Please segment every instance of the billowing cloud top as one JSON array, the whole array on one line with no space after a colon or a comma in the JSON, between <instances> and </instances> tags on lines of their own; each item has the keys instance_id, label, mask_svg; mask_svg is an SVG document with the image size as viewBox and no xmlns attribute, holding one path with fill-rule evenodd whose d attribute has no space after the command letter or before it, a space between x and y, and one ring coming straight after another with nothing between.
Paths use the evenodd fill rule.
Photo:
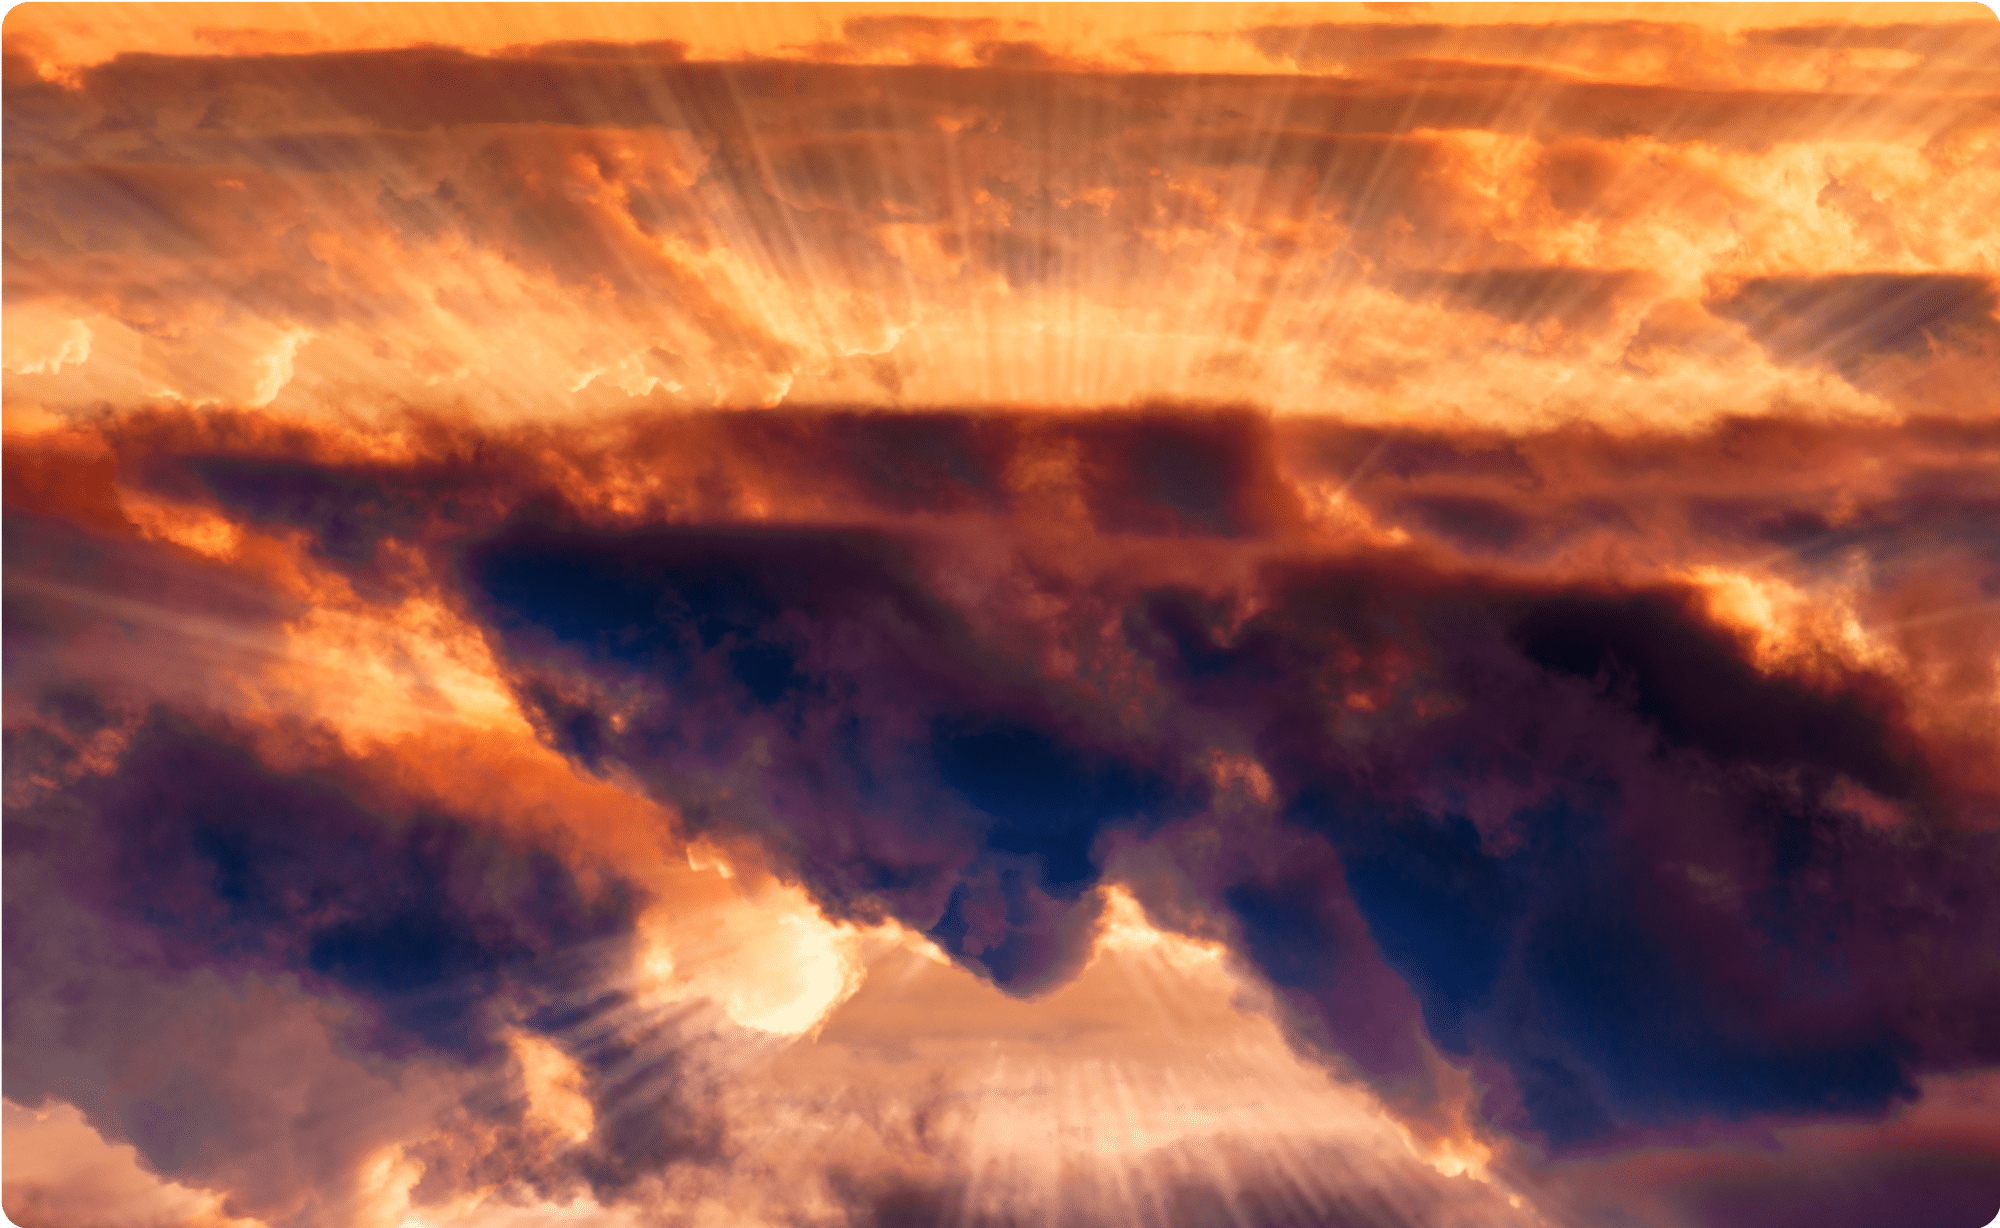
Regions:
<instances>
[{"instance_id":1,"label":"billowing cloud top","mask_svg":"<svg viewBox=\"0 0 2000 1228\"><path fill-rule=\"evenodd\" d=\"M1727 1224L1978 1225L2000 1200L2000 227L2000 23L1978 6L1664 7L206 7L41 5L10 12L5 33L6 1210L16 1221L262 1225Z\"/></svg>"}]
</instances>

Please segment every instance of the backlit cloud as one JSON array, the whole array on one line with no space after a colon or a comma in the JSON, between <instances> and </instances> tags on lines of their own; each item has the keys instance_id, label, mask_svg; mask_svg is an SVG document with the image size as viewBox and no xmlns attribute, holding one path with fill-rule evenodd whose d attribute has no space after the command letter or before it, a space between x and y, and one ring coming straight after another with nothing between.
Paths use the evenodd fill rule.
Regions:
<instances>
[{"instance_id":1,"label":"backlit cloud","mask_svg":"<svg viewBox=\"0 0 2000 1228\"><path fill-rule=\"evenodd\" d=\"M6 1212L23 1225L1162 1225L1981 1224L2000 1203L1993 1092L2000 1037L2000 421L1995 414L2000 25L1977 6L1318 8L503 7L492 10L49 5L10 13L5 42Z\"/></svg>"}]
</instances>

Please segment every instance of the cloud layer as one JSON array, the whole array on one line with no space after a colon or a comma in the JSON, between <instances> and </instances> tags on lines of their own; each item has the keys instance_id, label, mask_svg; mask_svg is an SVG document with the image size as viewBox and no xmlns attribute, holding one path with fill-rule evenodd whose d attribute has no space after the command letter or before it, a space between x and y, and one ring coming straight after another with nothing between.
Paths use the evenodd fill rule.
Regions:
<instances>
[{"instance_id":1,"label":"cloud layer","mask_svg":"<svg viewBox=\"0 0 2000 1228\"><path fill-rule=\"evenodd\" d=\"M18 1221L214 1224L1538 1224L1981 1223L2000 1202L2000 1145L1990 1128L2000 1056L2000 435L1990 396L1996 349L1991 18L1954 8L1743 18L1741 13L1231 14L1198 31L1129 16L855 10L515 13L480 34L410 9L408 28L185 28L157 12L28 10L7 27L5 582L7 1211Z\"/></svg>"}]
</instances>

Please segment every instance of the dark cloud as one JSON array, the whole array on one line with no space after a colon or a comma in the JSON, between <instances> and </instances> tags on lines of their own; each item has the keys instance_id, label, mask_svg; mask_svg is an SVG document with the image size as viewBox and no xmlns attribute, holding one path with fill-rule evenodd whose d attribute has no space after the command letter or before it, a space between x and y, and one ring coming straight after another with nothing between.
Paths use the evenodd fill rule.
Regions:
<instances>
[{"instance_id":1,"label":"dark cloud","mask_svg":"<svg viewBox=\"0 0 2000 1228\"><path fill-rule=\"evenodd\" d=\"M431 512L431 501L409 488L393 489L382 473L330 470L325 466L282 459L247 459L197 456L185 461L185 470L223 506L257 520L307 530L325 556L350 564L363 564L371 560L374 547L386 536L410 536ZM432 494L447 493L432 487Z\"/></svg>"},{"instance_id":2,"label":"dark cloud","mask_svg":"<svg viewBox=\"0 0 2000 1228\"><path fill-rule=\"evenodd\" d=\"M885 515L1006 516L1028 513L1020 469L1046 457L1075 456L1062 481L1075 483L1092 525L1106 533L1246 539L1292 533L1304 513L1278 470L1272 421L1257 411L1165 409L1088 416L1036 414L999 418L953 411L874 412L818 411L632 419L617 452L688 473L678 497L694 521L737 519L748 486L763 500L797 498L847 509L858 523ZM425 459L398 464L308 459L254 415L220 431L169 413L134 422L119 444L129 478L168 498L210 503L251 522L305 530L321 558L357 572L369 569L383 540L438 541L493 523L558 480L545 468L547 449L564 445L538 432L475 438L439 433ZM583 462L601 471L605 456ZM782 488L762 489L777 474Z\"/></svg>"},{"instance_id":3,"label":"dark cloud","mask_svg":"<svg viewBox=\"0 0 2000 1228\"><path fill-rule=\"evenodd\" d=\"M140 926L174 966L306 975L352 995L379 1014L370 1044L397 1055L419 1045L471 1062L489 1056L496 1019L488 1014L506 990L529 1000L571 994L623 958L637 898L628 884L587 897L553 851L515 848L458 818L435 813L383 814L352 794L337 773L273 772L237 737L158 709L136 728L111 774L79 781L53 800L17 815L21 831L46 830L57 812L87 814L91 827L64 840L110 852L103 864L51 865L69 887Z\"/></svg>"},{"instance_id":4,"label":"dark cloud","mask_svg":"<svg viewBox=\"0 0 2000 1228\"><path fill-rule=\"evenodd\" d=\"M1369 932L1368 921L1342 883L1339 857L1328 846L1307 842L1288 851L1285 866L1275 874L1252 876L1227 886L1219 900L1240 936L1243 952L1292 1010L1296 1029L1308 1047L1353 1070L1401 1106L1423 1109L1435 1094L1425 1062L1411 988L1392 969Z\"/></svg>"},{"instance_id":5,"label":"dark cloud","mask_svg":"<svg viewBox=\"0 0 2000 1228\"><path fill-rule=\"evenodd\" d=\"M687 1051L718 1029L693 1003L666 1013L604 988L627 981L641 890L606 866L580 867L574 850L439 808L347 757L322 735L261 733L159 707L131 714L89 688L44 689L31 715L9 697L7 843L7 1096L29 1106L55 1095L79 1105L108 1139L133 1143L151 1170L198 1185L222 1183L269 1222L314 1222L300 1197L332 1197L377 1133L423 1127L423 1121L367 1123L389 1091L368 1081L447 1064L471 1080L458 1112L467 1130L451 1148L417 1152L439 1197L479 1183L483 1165L556 1195L588 1185L606 1202L677 1162L712 1162L722 1143L708 1082L688 1071ZM561 1146L525 1127L501 1036L516 1027L545 1036L574 1060L597 1124L582 1143ZM304 992L326 1006L305 1031L256 1002ZM125 729L115 760L65 772L88 741ZM295 1069L267 1072L265 1087L247 1053L279 1052L302 1046ZM285 767L272 767L254 743L291 739ZM151 1034L123 1036L131 1010L154 1011ZM271 1155L303 1148L318 1175ZM325 1049L318 1018L333 1026L344 1052ZM64 782L23 794L24 778ZM358 1063L367 1075L342 1075L341 1062Z\"/></svg>"},{"instance_id":6,"label":"dark cloud","mask_svg":"<svg viewBox=\"0 0 2000 1228\"><path fill-rule=\"evenodd\" d=\"M1670 543L1699 538L1710 560L1767 566L1776 561L1803 582L1830 576L1859 553L1883 574L1885 593L1916 573L1950 567L1985 585L1996 581L1987 489L1995 479L1991 426L1928 419L1898 426L1822 425L1744 419L1698 434L1616 436L1590 431L1554 431L1547 434L1389 431L1322 422L1280 421L1278 450L1301 477L1337 483L1363 507L1463 552L1487 552L1542 562L1606 538ZM1897 477L1863 495L1844 484L1883 454L1897 455Z\"/></svg>"},{"instance_id":7,"label":"dark cloud","mask_svg":"<svg viewBox=\"0 0 2000 1228\"><path fill-rule=\"evenodd\" d=\"M576 127L681 129L726 152L747 147L751 135L775 124L796 137L837 134L841 118L868 112L906 132L938 133L937 118L977 116L975 127L1062 156L1067 140L1112 138L1195 139L1189 151L1236 149L1227 161L1262 162L1254 151L1291 141L1296 161L1313 138L1400 135L1423 129L1475 128L1532 134L1613 137L1645 132L1665 139L1754 144L1834 133L1858 123L1910 126L1923 108L1955 107L1979 123L1979 99L1896 98L1588 82L1540 77L1503 64L1431 60L1387 62L1367 78L1233 77L1038 71L1059 65L1037 43L988 38L977 42L980 67L690 62L642 51L476 56L438 48L291 56L201 58L125 55L89 70L73 100L157 99L164 110L130 122L163 136L208 117L239 116L237 131L249 138L282 114L290 136L330 127L333 118L366 119L394 134L442 126L555 124ZM1357 27L1417 48L1408 26ZM47 87L24 76L18 87L40 100ZM1058 156L1046 169L1066 176L1071 157ZM292 113L272 112L272 97L287 98ZM892 172L900 157L887 156L878 171ZM862 22L926 21L887 16Z\"/></svg>"},{"instance_id":8,"label":"dark cloud","mask_svg":"<svg viewBox=\"0 0 2000 1228\"><path fill-rule=\"evenodd\" d=\"M2000 49L2000 29L1991 21L1938 22L1929 23L1851 24L1818 24L1744 30L1741 37L1748 43L1778 47L1836 50L1863 49L1884 49L1913 52L1932 60L1954 60L1973 63L1990 62L1990 57Z\"/></svg>"},{"instance_id":9,"label":"dark cloud","mask_svg":"<svg viewBox=\"0 0 2000 1228\"><path fill-rule=\"evenodd\" d=\"M1099 531L1162 534L1208 534L1234 538L1281 536L1300 521L1298 500L1277 473L1269 418L1251 411L1227 411L1204 415L1170 411L1099 415L1062 424L1060 433L1073 436L1081 447L1081 489Z\"/></svg>"},{"instance_id":10,"label":"dark cloud","mask_svg":"<svg viewBox=\"0 0 2000 1228\"><path fill-rule=\"evenodd\" d=\"M601 1202L610 1203L680 1163L714 1163L725 1151L724 1123L713 1107L711 1082L695 1074L690 1031L679 1019L642 1008L619 1018L617 1007L633 1005L614 997L583 1009L546 1012L533 1021L544 1027L563 1024L565 1040L583 1073L594 1112L594 1131L574 1159L575 1167Z\"/></svg>"},{"instance_id":11,"label":"dark cloud","mask_svg":"<svg viewBox=\"0 0 2000 1228\"><path fill-rule=\"evenodd\" d=\"M1922 1150L1889 1150L1808 1161L1748 1163L1743 1171L1720 1174L1675 1198L1685 1222L1705 1228L1750 1222L1777 1228L1865 1228L1888 1221L1939 1228L1980 1222L2000 1192L2000 1158L1969 1140L1932 1140Z\"/></svg>"},{"instance_id":12,"label":"dark cloud","mask_svg":"<svg viewBox=\"0 0 2000 1228\"><path fill-rule=\"evenodd\" d=\"M214 562L175 547L141 541L116 507L93 511L91 477L103 461L10 444L7 567L9 873L33 873L36 890L10 890L10 907L33 908L51 889L124 925L125 959L149 950L161 975L296 976L366 1007L357 1037L392 1055L424 1049L475 1062L489 1055L495 1006L566 994L621 960L636 898L626 886L587 900L554 850L523 848L484 833L468 818L369 800L367 781L325 745L315 768L269 769L250 747L248 730L156 708L142 720L132 710L137 689L201 705L216 694L218 680L277 655L276 626L303 611L248 568ZM76 1092L30 1076L36 1045L23 1033L10 1042L9 1094L21 1099ZM10 1000L54 971L10 942ZM166 1146L164 1130L113 1121L114 1133ZM85 515L78 521L21 509L21 501ZM12 932L26 941L39 927L23 915ZM164 1152L154 1157L170 1172L180 1164Z\"/></svg>"},{"instance_id":13,"label":"dark cloud","mask_svg":"<svg viewBox=\"0 0 2000 1228\"><path fill-rule=\"evenodd\" d=\"M518 49L520 54L533 58L560 60L602 61L607 60L629 60L649 63L678 62L686 59L688 48L686 41L673 39L624 42L569 40L542 43Z\"/></svg>"},{"instance_id":14,"label":"dark cloud","mask_svg":"<svg viewBox=\"0 0 2000 1228\"><path fill-rule=\"evenodd\" d=\"M1416 271L1399 275L1395 283L1400 292L1415 296L1436 295L1458 305L1515 323L1531 323L1551 318L1568 325L1603 319L1621 298L1646 281L1643 275L1627 270L1606 270L1550 266L1546 267L1491 268L1454 272Z\"/></svg>"},{"instance_id":15,"label":"dark cloud","mask_svg":"<svg viewBox=\"0 0 2000 1228\"><path fill-rule=\"evenodd\" d=\"M1634 712L1655 725L1670 743L1696 749L1718 759L1814 768L1827 774L1844 771L1886 797L1909 799L1923 774L1921 766L1896 746L1897 700L1885 680L1850 678L1847 691L1829 696L1808 684L1756 669L1738 638L1707 622L1685 599L1662 593L1609 596L1585 593L1535 601L1515 620L1511 634L1525 656L1549 673L1585 679L1629 698Z\"/></svg>"},{"instance_id":16,"label":"dark cloud","mask_svg":"<svg viewBox=\"0 0 2000 1228\"><path fill-rule=\"evenodd\" d=\"M1485 1120L1562 1155L1779 1117L1868 1117L1894 1111L1926 1076L2000 1060L1979 952L2000 939L1989 898L1992 839L1970 753L1928 725L1904 679L1828 656L1760 659L1747 632L1717 621L1694 589L1614 582L1555 561L1590 538L1668 548L1692 538L1710 559L1773 559L1804 581L1856 550L1887 586L1872 601L1947 573L1970 585L1998 576L1988 480L1992 431L1975 423L1730 422L1705 436L1393 430L1184 409L1094 415L784 412L650 418L563 438L428 425L424 461L343 460L327 438L272 430L254 414L207 422L161 413L104 429L111 462L10 452L10 619L21 568L89 590L144 582L146 558L179 559L174 547L139 544L100 487L120 473L158 497L304 533L310 558L364 577L383 557L414 554L484 630L507 679L547 738L584 767L633 774L698 831L754 837L835 918L892 917L1015 994L1048 990L1072 973L1087 949L1114 842L1211 849L1177 864L1183 890L1153 914L1221 938L1270 983L1295 1038L1414 1118L1442 1111L1438 1057L1474 1071ZM546 1188L635 1197L650 1172L724 1147L721 1124L689 1088L693 1024L648 1013L602 969L623 957L632 904L580 895L570 872L435 810L382 815L337 771L275 770L210 727L153 717L106 778L75 782L81 747L122 710L89 689L32 682L41 715L8 754L59 805L117 829L94 881L121 926L152 935L169 966L288 972L368 1015L369 1045L478 1060L496 1010L554 1039L575 1062L598 1116L598 1133L558 1160L500 1108L478 1114ZM1302 490L1332 482L1409 544L1387 552L1314 537ZM1224 806L1209 756L1250 755L1269 774L1270 823L1259 826ZM934 1190L869 1187L854 1194L857 1223L926 1215ZM1894 457L1893 477L1846 495L1810 476ZM476 1156L436 1156L439 1189L474 1179ZM130 555L136 582L90 561ZM1073 654L1068 674L1045 665L1044 644ZM622 491L616 509L592 502L592 482Z\"/></svg>"},{"instance_id":17,"label":"dark cloud","mask_svg":"<svg viewBox=\"0 0 2000 1228\"><path fill-rule=\"evenodd\" d=\"M1349 135L1466 126L1608 135L1645 130L1675 137L1755 143L1840 129L1857 122L1917 123L1895 98L1597 83L1546 75L1536 64L1586 63L1631 46L1634 37L1697 63L1703 36L1688 27L1623 23L1457 26L1388 23L1259 28L1246 35L1261 51L1313 65L1350 62L1359 74L1340 78L1166 76L1075 71L1044 44L1006 35L997 22L873 14L845 22L843 48L900 48L921 59L961 47L981 61L978 67L856 65L777 61L689 62L673 40L625 45L563 41L486 57L432 47L294 56L181 57L129 54L87 70L82 96L101 101L92 120L139 130L225 114L270 114L272 97L289 98L308 115L317 110L368 118L393 131L472 123L683 127L733 140L765 118L791 112L813 129L854 101L933 114L985 110L1012 136L1053 135L1037 116L1064 114L1064 125L1101 138L1168 119L1178 112L1176 93L1200 109L1219 101L1240 115L1288 114L1287 126ZM24 64L13 76L25 122L44 123L50 88ZM1920 48L1940 56L1968 55L1948 25L1926 27ZM1975 116L1982 102L1968 97L1949 104Z\"/></svg>"},{"instance_id":18,"label":"dark cloud","mask_svg":"<svg viewBox=\"0 0 2000 1228\"><path fill-rule=\"evenodd\" d=\"M1879 1111L1913 1091L1912 1074L1927 1061L1957 1062L1961 1041L1933 1032L1929 1019L1970 1009L1992 986L1945 990L1955 1004L1920 1005L1932 941L1955 947L1996 924L1992 915L1952 917L1890 884L1956 881L1989 854L1990 837L1937 833L1911 841L1874 832L1831 799L1837 774L1922 808L1926 767L1910 753L1894 701L1874 679L1794 679L1751 668L1744 647L1672 593L1521 592L1412 571L1387 559L1373 566L1324 563L1274 575L1263 610L1219 643L1178 599L1153 606L1164 665L1197 703L1249 715L1291 821L1328 841L1317 865L1301 853L1277 881L1246 880L1223 895L1257 962L1349 1057L1369 1051L1348 1019L1360 1000L1388 1010L1392 995L1341 993L1340 965L1362 929L1419 1001L1428 1035L1446 1051L1499 1057L1532 1126L1557 1148L1608 1138L1620 1130L1714 1117ZM1482 795L1509 781L1528 798L1482 816ZM1395 674L1381 672L1390 643L1406 656Z\"/></svg>"},{"instance_id":19,"label":"dark cloud","mask_svg":"<svg viewBox=\"0 0 2000 1228\"><path fill-rule=\"evenodd\" d=\"M842 34L849 41L869 48L896 48L913 43L960 41L988 43L1001 32L1001 22L990 18L942 18L911 14L874 14L846 19L842 24Z\"/></svg>"},{"instance_id":20,"label":"dark cloud","mask_svg":"<svg viewBox=\"0 0 2000 1228\"><path fill-rule=\"evenodd\" d=\"M1947 274L1858 273L1751 279L1706 304L1714 313L1743 323L1774 360L1792 365L1826 364L1852 378L1871 361L1893 355L1924 355L1936 349L1989 346L2000 329L1994 317L1996 297L1992 283L1982 276Z\"/></svg>"},{"instance_id":21,"label":"dark cloud","mask_svg":"<svg viewBox=\"0 0 2000 1228\"><path fill-rule=\"evenodd\" d=\"M5 118L4 123L11 161L27 160L23 155L38 144L36 140L69 116L72 99L70 92L61 85L42 76L31 58L9 47L0 63L0 89L4 89Z\"/></svg>"},{"instance_id":22,"label":"dark cloud","mask_svg":"<svg viewBox=\"0 0 2000 1228\"><path fill-rule=\"evenodd\" d=\"M1617 158L1593 142L1575 142L1550 148L1543 155L1538 170L1551 202L1563 211L1585 211L1597 204L1617 181L1622 168Z\"/></svg>"},{"instance_id":23,"label":"dark cloud","mask_svg":"<svg viewBox=\"0 0 2000 1228\"><path fill-rule=\"evenodd\" d=\"M1022 447L1023 433L1019 424L1003 419L947 411L917 410L887 413L844 412L755 414L650 424L636 445L648 452L684 455L707 450L717 463L711 485L727 484L726 459L744 453L768 458L773 468L814 484L822 496L840 503L897 514L1003 514L1013 503L1006 473Z\"/></svg>"},{"instance_id":24,"label":"dark cloud","mask_svg":"<svg viewBox=\"0 0 2000 1228\"><path fill-rule=\"evenodd\" d=\"M1268 55L1291 59L1307 68L1367 60L1487 55L1530 58L1584 56L1597 49L1629 47L1635 40L1681 48L1700 36L1685 26L1634 21L1595 22L1448 24L1386 21L1365 23L1328 22L1251 27L1241 36Z\"/></svg>"},{"instance_id":25,"label":"dark cloud","mask_svg":"<svg viewBox=\"0 0 2000 1228\"><path fill-rule=\"evenodd\" d=\"M957 208L959 186L950 160L948 139L941 133L926 134L859 132L807 141L774 150L770 159L770 174L774 190L785 202L801 210L858 210L890 219L941 219Z\"/></svg>"},{"instance_id":26,"label":"dark cloud","mask_svg":"<svg viewBox=\"0 0 2000 1228\"><path fill-rule=\"evenodd\" d=\"M1431 495L1405 499L1395 506L1398 512L1440 536L1466 549L1504 550L1518 541L1530 526L1527 519L1503 503L1471 496Z\"/></svg>"},{"instance_id":27,"label":"dark cloud","mask_svg":"<svg viewBox=\"0 0 2000 1228\"><path fill-rule=\"evenodd\" d=\"M1150 761L1141 748L1103 743L1012 669L1006 655L980 643L962 615L930 592L914 544L872 531L773 527L663 527L621 532L527 520L469 549L464 576L510 659L536 671L529 695L564 748L593 764L611 758L635 768L699 824L724 822L760 831L784 852L829 907L845 915L883 907L1010 987L1036 988L1080 957L1088 913L1077 914L1079 894L1097 879L1092 845L1109 825L1157 822L1162 813L1199 803L1186 774ZM599 680L588 699L566 697L559 663L567 656ZM645 699L620 707L619 695L637 687ZM921 829L905 828L902 815L925 815Z\"/></svg>"}]
</instances>

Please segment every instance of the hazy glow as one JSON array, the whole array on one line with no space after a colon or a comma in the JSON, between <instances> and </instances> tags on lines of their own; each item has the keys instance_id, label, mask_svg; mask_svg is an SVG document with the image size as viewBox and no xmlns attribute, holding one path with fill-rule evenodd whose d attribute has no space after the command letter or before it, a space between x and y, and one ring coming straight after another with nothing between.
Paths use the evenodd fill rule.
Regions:
<instances>
[{"instance_id":1,"label":"hazy glow","mask_svg":"<svg viewBox=\"0 0 2000 1228\"><path fill-rule=\"evenodd\" d=\"M736 1024L789 1038L809 1032L858 988L865 973L859 958L863 936L850 927L829 924L802 892L769 883L754 895L746 892L693 918L679 910L662 917L642 963L642 991L671 1000L693 997L714 1001Z\"/></svg>"}]
</instances>

